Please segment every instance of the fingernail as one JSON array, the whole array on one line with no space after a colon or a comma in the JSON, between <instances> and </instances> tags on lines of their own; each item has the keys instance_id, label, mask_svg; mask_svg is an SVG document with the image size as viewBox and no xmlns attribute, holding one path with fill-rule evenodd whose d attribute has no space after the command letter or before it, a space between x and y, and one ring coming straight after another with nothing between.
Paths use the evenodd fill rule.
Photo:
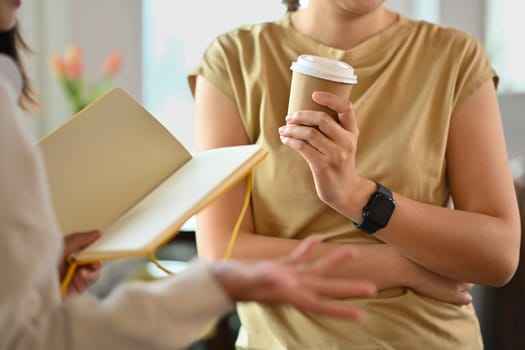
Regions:
<instances>
[{"instance_id":1,"label":"fingernail","mask_svg":"<svg viewBox=\"0 0 525 350\"><path fill-rule=\"evenodd\" d=\"M292 115L287 115L285 118L285 119L287 122L292 120Z\"/></svg>"},{"instance_id":2,"label":"fingernail","mask_svg":"<svg viewBox=\"0 0 525 350\"><path fill-rule=\"evenodd\" d=\"M280 134L282 134L286 131L286 127L284 126L280 126L278 130Z\"/></svg>"}]
</instances>

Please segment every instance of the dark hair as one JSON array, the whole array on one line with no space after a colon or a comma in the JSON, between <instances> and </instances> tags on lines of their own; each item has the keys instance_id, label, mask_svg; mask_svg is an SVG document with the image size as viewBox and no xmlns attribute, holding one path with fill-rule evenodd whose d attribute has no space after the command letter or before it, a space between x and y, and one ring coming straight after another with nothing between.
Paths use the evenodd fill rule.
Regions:
<instances>
[{"instance_id":1,"label":"dark hair","mask_svg":"<svg viewBox=\"0 0 525 350\"><path fill-rule=\"evenodd\" d=\"M300 5L300 1L298 0L282 0L282 3L286 5L287 7L287 12L292 12L297 11Z\"/></svg>"},{"instance_id":2,"label":"dark hair","mask_svg":"<svg viewBox=\"0 0 525 350\"><path fill-rule=\"evenodd\" d=\"M36 100L29 79L22 62L21 56L22 52L31 52L30 48L23 39L19 32L18 25L16 25L11 29L4 32L0 32L0 52L11 57L19 67L22 77L22 90L19 102L20 105L25 111L36 104Z\"/></svg>"}]
</instances>

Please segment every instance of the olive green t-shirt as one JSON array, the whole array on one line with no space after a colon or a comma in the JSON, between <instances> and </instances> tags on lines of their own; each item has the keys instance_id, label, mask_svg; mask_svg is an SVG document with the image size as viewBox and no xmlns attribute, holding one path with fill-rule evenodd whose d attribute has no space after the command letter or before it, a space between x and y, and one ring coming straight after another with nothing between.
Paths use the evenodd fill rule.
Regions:
<instances>
[{"instance_id":1,"label":"olive green t-shirt","mask_svg":"<svg viewBox=\"0 0 525 350\"><path fill-rule=\"evenodd\" d=\"M235 102L251 142L263 145L271 154L255 169L252 202L256 234L301 239L314 233L323 235L326 241L341 243L383 244L378 240L355 229L351 221L320 201L315 190L310 170L303 158L280 141L278 127L285 124L291 78L290 64L301 54L319 55L344 61L353 66L358 77L358 84L353 87L350 99L354 105L360 134L355 165L362 176L381 183L402 195L424 203L446 206L450 201L447 173L446 147L451 116L456 107L488 80L497 79L478 40L463 32L400 16L397 22L350 50L342 50L324 45L294 30L287 14L281 21L245 26L220 36L210 45L197 69L188 79L193 91L196 75L202 75ZM242 324L237 345L241 349L482 349L478 320L472 306L457 306L437 301L415 293L406 287L382 292L377 298L355 299L349 301L363 306L368 314L366 321L359 323L304 313L287 306L268 307L253 303L239 304L238 311Z\"/></svg>"}]
</instances>

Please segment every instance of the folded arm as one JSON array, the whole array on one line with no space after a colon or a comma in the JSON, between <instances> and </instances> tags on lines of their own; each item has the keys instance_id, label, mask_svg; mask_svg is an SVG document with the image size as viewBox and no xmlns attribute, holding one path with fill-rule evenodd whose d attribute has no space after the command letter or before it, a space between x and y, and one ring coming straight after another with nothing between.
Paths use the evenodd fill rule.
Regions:
<instances>
[{"instance_id":1,"label":"folded arm","mask_svg":"<svg viewBox=\"0 0 525 350\"><path fill-rule=\"evenodd\" d=\"M468 293L469 285L444 278L421 267L411 261L390 246L383 244L359 245L359 256L343 265L334 273L354 279L366 279L374 281L380 289L395 287L410 287L430 296L447 301L458 303L464 303L470 300ZM240 120L239 111L232 101L202 77L198 77L195 94L196 98L196 147L200 150L223 146L250 143ZM234 225L242 206L245 192L245 185L240 183L197 216L197 245L200 257L217 261L223 257ZM247 259L279 257L288 254L299 244L298 240L264 236L255 234L251 210L248 210L235 245L232 257L240 259ZM324 243L321 247L320 254L325 254L341 245Z\"/></svg>"},{"instance_id":2,"label":"folded arm","mask_svg":"<svg viewBox=\"0 0 525 350\"><path fill-rule=\"evenodd\" d=\"M396 208L387 227L374 235L418 264L434 272L452 279L497 286L505 284L514 273L518 260L520 234L518 209L512 180L508 164L495 90L492 81L487 81L458 107L452 116L447 147L447 161L448 179L456 210L417 202L395 192ZM358 175L354 164L358 133L353 107L348 102L333 95L319 93L313 95L317 102L340 112L340 125L319 113L303 112L295 113L281 133L284 143L301 153L310 165L318 193L321 199L347 217L357 222L362 220L361 210L375 188L374 182ZM310 126L317 126L321 132Z\"/></svg>"}]
</instances>

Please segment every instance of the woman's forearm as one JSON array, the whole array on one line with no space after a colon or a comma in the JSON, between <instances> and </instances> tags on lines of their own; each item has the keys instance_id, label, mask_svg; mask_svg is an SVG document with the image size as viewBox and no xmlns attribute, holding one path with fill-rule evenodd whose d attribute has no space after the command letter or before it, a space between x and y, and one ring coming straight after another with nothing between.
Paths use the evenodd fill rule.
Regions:
<instances>
[{"instance_id":1,"label":"woman's forearm","mask_svg":"<svg viewBox=\"0 0 525 350\"><path fill-rule=\"evenodd\" d=\"M515 234L517 227L513 227L512 220L506 220L484 214L445 208L423 204L399 196L397 199L398 205L397 211L393 217L390 227L378 232L378 237L388 244L397 249L412 260L430 270L452 279L490 285L502 285L509 279L515 268L515 249L519 244L519 235Z\"/></svg>"}]
</instances>

